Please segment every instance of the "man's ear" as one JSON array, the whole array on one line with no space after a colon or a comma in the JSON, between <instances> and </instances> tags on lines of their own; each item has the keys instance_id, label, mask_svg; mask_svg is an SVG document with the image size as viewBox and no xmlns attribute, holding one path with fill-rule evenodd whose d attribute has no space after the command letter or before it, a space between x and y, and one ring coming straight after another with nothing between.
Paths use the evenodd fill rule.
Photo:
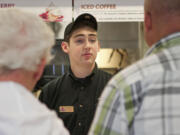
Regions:
<instances>
[{"instance_id":1,"label":"man's ear","mask_svg":"<svg viewBox=\"0 0 180 135\"><path fill-rule=\"evenodd\" d=\"M40 64L38 64L36 72L34 74L34 78L37 82L38 81L43 73L45 65L46 65L46 59L44 58L42 58Z\"/></svg>"},{"instance_id":2,"label":"man's ear","mask_svg":"<svg viewBox=\"0 0 180 135\"><path fill-rule=\"evenodd\" d=\"M99 40L98 43L98 53L100 50L101 46Z\"/></svg>"},{"instance_id":3,"label":"man's ear","mask_svg":"<svg viewBox=\"0 0 180 135\"><path fill-rule=\"evenodd\" d=\"M152 16L150 12L145 12L144 17L144 25L145 29L144 27L146 33L147 32L148 32L152 30Z\"/></svg>"},{"instance_id":4,"label":"man's ear","mask_svg":"<svg viewBox=\"0 0 180 135\"><path fill-rule=\"evenodd\" d=\"M69 47L69 46L68 42L64 42L64 40L61 44L61 46L62 50L66 53L68 53Z\"/></svg>"}]
</instances>

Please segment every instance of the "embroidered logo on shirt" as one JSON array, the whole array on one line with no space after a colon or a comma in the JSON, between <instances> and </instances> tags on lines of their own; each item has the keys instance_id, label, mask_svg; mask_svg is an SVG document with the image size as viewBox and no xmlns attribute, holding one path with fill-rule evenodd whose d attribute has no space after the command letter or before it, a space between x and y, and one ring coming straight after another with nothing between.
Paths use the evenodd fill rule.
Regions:
<instances>
[{"instance_id":1,"label":"embroidered logo on shirt","mask_svg":"<svg viewBox=\"0 0 180 135\"><path fill-rule=\"evenodd\" d=\"M74 112L74 106L59 106L59 112Z\"/></svg>"}]
</instances>

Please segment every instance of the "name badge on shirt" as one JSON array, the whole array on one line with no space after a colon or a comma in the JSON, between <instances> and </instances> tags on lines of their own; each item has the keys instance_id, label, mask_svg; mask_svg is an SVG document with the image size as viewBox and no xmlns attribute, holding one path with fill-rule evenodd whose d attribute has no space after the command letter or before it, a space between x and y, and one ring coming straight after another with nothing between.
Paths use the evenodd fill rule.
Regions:
<instances>
[{"instance_id":1,"label":"name badge on shirt","mask_svg":"<svg viewBox=\"0 0 180 135\"><path fill-rule=\"evenodd\" d=\"M59 106L59 112L74 112L74 106Z\"/></svg>"}]
</instances>

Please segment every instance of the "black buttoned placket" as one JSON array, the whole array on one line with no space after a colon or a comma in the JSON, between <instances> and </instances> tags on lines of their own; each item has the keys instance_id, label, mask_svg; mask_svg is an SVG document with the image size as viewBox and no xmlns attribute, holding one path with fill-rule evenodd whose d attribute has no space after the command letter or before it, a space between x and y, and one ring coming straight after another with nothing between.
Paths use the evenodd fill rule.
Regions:
<instances>
[{"instance_id":1,"label":"black buttoned placket","mask_svg":"<svg viewBox=\"0 0 180 135\"><path fill-rule=\"evenodd\" d=\"M88 119L87 114L89 110L90 112L89 99L87 96L87 89L86 89L88 84L90 83L91 79L87 78L83 80L82 79L78 82L80 82L78 88L77 88L79 92L78 97L77 114L77 118L75 130L76 134L79 134L84 133L84 132L87 127L86 128L87 124L88 123L86 123Z\"/></svg>"}]
</instances>

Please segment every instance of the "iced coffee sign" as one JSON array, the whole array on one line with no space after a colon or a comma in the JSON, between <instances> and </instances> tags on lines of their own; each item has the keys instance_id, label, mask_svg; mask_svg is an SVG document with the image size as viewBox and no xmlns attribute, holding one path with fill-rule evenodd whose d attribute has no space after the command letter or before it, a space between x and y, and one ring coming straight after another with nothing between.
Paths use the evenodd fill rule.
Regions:
<instances>
[{"instance_id":1,"label":"iced coffee sign","mask_svg":"<svg viewBox=\"0 0 180 135\"><path fill-rule=\"evenodd\" d=\"M134 22L143 21L144 16L143 7L144 0L104 0L75 0L74 3L75 8L74 11L74 15L75 17L83 13L90 13L94 15L100 23L101 22Z\"/></svg>"}]
</instances>

